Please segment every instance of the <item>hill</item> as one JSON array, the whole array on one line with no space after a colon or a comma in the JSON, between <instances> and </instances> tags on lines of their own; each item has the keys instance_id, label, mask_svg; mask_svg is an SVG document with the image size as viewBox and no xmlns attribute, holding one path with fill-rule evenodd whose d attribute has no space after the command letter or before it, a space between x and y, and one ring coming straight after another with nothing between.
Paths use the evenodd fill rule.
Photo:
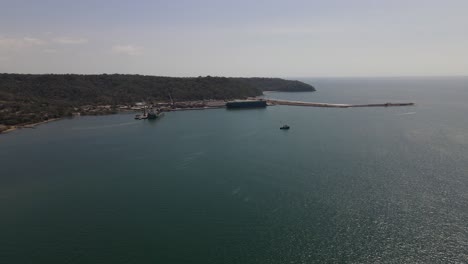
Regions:
<instances>
[{"instance_id":1,"label":"hill","mask_svg":"<svg viewBox=\"0 0 468 264\"><path fill-rule=\"evenodd\" d=\"M114 74L88 75L67 74L63 75L51 74L38 75L24 74L0 74L0 125L10 126L40 122L52 118L58 118L70 115L78 108L87 105L110 105L113 112L118 105L130 105L140 101L157 102L204 100L216 99L221 100L237 99L261 95L263 91L269 90L282 91L314 91L313 86L297 81L292 81L276 78L247 78L205 77L185 78Z\"/></svg>"},{"instance_id":2,"label":"hill","mask_svg":"<svg viewBox=\"0 0 468 264\"><path fill-rule=\"evenodd\" d=\"M295 80L286 80L278 78L260 78L257 77L253 78L236 78L240 81L253 86L264 91L275 91L292 92L315 91L314 87L308 84Z\"/></svg>"}]
</instances>

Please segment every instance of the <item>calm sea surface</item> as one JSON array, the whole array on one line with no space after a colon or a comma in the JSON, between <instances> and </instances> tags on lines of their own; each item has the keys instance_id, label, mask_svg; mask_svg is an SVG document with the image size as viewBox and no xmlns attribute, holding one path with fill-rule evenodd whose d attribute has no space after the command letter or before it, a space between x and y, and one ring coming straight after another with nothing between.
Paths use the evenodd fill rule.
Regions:
<instances>
[{"instance_id":1,"label":"calm sea surface","mask_svg":"<svg viewBox=\"0 0 468 264\"><path fill-rule=\"evenodd\" d=\"M42 125L35 129L24 129L0 136L0 263L325 263L466 263L468 259L468 78L426 78L378 79L304 79L318 88L316 93L267 93L270 98L339 103L416 102L414 107L339 109L278 106L252 110L216 110L173 112L154 122L134 120L132 114L77 118ZM284 122L292 126L288 132L278 129Z\"/></svg>"}]
</instances>

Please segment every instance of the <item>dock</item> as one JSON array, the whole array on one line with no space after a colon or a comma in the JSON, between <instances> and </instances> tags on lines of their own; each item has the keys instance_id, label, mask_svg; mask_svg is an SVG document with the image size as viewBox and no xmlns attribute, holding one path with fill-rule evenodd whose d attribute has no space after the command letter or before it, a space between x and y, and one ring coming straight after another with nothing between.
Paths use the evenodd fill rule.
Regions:
<instances>
[{"instance_id":1,"label":"dock","mask_svg":"<svg viewBox=\"0 0 468 264\"><path fill-rule=\"evenodd\" d=\"M283 105L296 106L317 107L340 108L366 107L386 107L409 106L414 106L415 104L411 102L409 103L390 103L390 102L378 104L340 104L326 103L308 102L298 101L280 100L272 99L268 99L266 100L268 105Z\"/></svg>"}]
</instances>

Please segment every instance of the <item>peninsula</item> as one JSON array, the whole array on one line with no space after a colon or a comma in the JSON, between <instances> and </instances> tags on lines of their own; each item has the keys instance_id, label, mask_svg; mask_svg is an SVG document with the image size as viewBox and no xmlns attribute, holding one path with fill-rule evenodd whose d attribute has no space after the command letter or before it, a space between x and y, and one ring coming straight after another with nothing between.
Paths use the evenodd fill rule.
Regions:
<instances>
[{"instance_id":1,"label":"peninsula","mask_svg":"<svg viewBox=\"0 0 468 264\"><path fill-rule=\"evenodd\" d=\"M64 74L45 74L41 75L21 74L0 74L0 132L19 126L29 126L33 124L64 117L79 113L83 115L111 114L123 110L129 109L137 102L144 102L152 104L168 104L175 105L180 104L190 107L198 107L200 102L217 100L222 101L252 97L262 95L264 91L315 91L315 87L299 81L276 78L233 78L205 76L181 78L138 75L110 74L92 75Z\"/></svg>"}]
</instances>

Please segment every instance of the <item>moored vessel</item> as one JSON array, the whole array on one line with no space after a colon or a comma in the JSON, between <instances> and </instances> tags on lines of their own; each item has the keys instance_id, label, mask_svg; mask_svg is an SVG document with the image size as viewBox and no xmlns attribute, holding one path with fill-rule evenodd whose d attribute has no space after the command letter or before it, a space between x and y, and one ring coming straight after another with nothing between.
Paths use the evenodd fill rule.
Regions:
<instances>
[{"instance_id":1,"label":"moored vessel","mask_svg":"<svg viewBox=\"0 0 468 264\"><path fill-rule=\"evenodd\" d=\"M160 111L158 108L156 112L152 109L154 108L149 108L149 110L147 107L143 108L143 113L142 115L138 114L135 117L135 119L139 120L146 119L157 119L160 115Z\"/></svg>"},{"instance_id":2,"label":"moored vessel","mask_svg":"<svg viewBox=\"0 0 468 264\"><path fill-rule=\"evenodd\" d=\"M267 102L265 100L261 99L259 100L236 100L227 102L226 105L227 108L256 108L265 107L267 106Z\"/></svg>"},{"instance_id":3,"label":"moored vessel","mask_svg":"<svg viewBox=\"0 0 468 264\"><path fill-rule=\"evenodd\" d=\"M150 108L150 109L147 114L147 119L157 119L159 117L160 113L159 108L156 112L152 109L154 108Z\"/></svg>"}]
</instances>

